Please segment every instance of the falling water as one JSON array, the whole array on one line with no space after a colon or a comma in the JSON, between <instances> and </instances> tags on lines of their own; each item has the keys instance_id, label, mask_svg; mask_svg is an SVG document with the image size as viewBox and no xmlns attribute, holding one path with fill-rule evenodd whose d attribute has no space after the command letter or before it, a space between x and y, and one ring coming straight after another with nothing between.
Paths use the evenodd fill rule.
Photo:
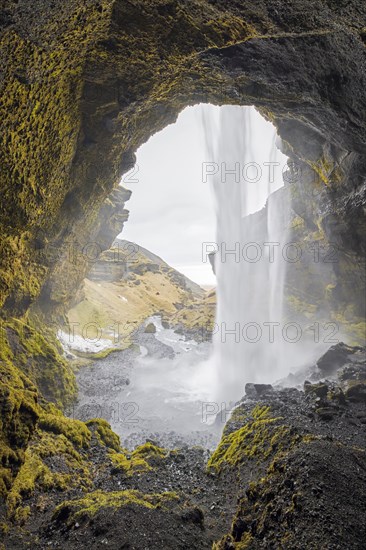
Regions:
<instances>
[{"instance_id":1,"label":"falling water","mask_svg":"<svg viewBox=\"0 0 366 550\"><path fill-rule=\"evenodd\" d=\"M289 239L288 233L290 206L287 202L288 190L283 188L282 168L286 166L287 159L275 147L276 134L274 128L263 120L253 108L231 107L201 106L206 137L207 155L211 176L206 179L206 186L211 179L214 191L217 215L216 271L218 305L213 358L210 343L191 340L164 326L159 315L147 319L146 324L155 323L155 335L137 331L134 337L139 345L110 355L78 373L79 400L72 414L83 420L97 416L105 418L120 436L125 447L132 448L148 438L162 442L163 446L174 448L182 442L215 448L231 407L219 406L242 398L246 381L269 383L284 377L298 367L313 365L315 359L324 351L307 342L296 344L286 342L282 330L285 325L284 294L287 262L283 258L283 249Z\"/></svg>"},{"instance_id":2,"label":"falling water","mask_svg":"<svg viewBox=\"0 0 366 550\"><path fill-rule=\"evenodd\" d=\"M270 382L287 374L284 360L285 344L281 332L284 322L283 303L286 263L281 253L282 247L286 242L289 204L285 204L283 193L276 191L283 186L282 172L275 163L279 154L275 146L276 133L273 127L272 147L260 152L260 157L268 164L262 163L260 172L254 162L257 157L252 144L253 121L257 115L253 108L231 107L220 107L219 121L214 128L211 112L203 108L203 117L206 134L208 158L215 163L217 170L212 177L217 213L217 251L215 257L217 284L217 329L214 338L214 354L217 397L230 400L242 397L244 382Z\"/></svg>"}]
</instances>

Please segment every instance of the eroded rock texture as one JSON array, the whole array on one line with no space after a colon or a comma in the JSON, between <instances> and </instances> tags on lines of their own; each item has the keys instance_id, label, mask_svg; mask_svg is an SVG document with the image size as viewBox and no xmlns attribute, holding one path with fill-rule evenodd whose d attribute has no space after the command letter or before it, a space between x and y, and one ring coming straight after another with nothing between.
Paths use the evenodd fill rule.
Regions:
<instances>
[{"instance_id":1,"label":"eroded rock texture","mask_svg":"<svg viewBox=\"0 0 366 550\"><path fill-rule=\"evenodd\" d=\"M3 196L1 225L2 255L1 303L7 311L22 313L41 295L40 307L61 311L72 298L88 267L83 250L88 241L96 241L105 249L112 243L112 234L106 241L99 211L124 172L133 164L135 151L150 135L173 121L184 106L202 101L217 103L255 104L275 123L293 158L304 163L318 174L316 200L311 200L313 189L305 190L299 201L299 213L309 225L321 227L326 239L336 240L352 261L352 272L358 280L363 267L356 267L363 248L364 217L365 75L365 7L358 2L304 1L298 0L285 4L272 0L259 2L175 1L69 1L63 2L5 2L1 23L2 101L1 183ZM344 278L348 268L339 263L340 293L349 291ZM70 259L69 247L78 250L77 258ZM122 221L117 220L111 232L117 233Z\"/></svg>"}]
</instances>

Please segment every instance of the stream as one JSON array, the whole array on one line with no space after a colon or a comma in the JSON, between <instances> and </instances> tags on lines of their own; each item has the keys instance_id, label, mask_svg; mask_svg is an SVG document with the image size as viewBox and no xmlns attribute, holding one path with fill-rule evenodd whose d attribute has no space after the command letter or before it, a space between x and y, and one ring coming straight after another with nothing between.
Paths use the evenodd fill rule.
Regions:
<instances>
[{"instance_id":1,"label":"stream","mask_svg":"<svg viewBox=\"0 0 366 550\"><path fill-rule=\"evenodd\" d=\"M154 316L147 320L145 324L155 323L156 333L145 333L143 326L134 334L134 345L123 351L113 352L105 358L94 361L91 365L82 367L77 374L78 400L68 415L84 421L97 417L106 419L121 439L122 446L129 449L150 440L167 448L198 445L208 449L215 448L220 438L224 424L217 415L217 405L213 404L208 389L209 385L203 383L210 368L210 359L212 344L208 342L200 343L190 340L168 328L163 327L160 317Z\"/></svg>"}]
</instances>

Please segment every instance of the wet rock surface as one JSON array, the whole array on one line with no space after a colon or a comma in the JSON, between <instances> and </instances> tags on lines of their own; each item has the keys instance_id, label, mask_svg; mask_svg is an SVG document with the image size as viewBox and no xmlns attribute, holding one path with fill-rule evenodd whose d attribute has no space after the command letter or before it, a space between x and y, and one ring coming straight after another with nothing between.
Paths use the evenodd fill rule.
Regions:
<instances>
[{"instance_id":1,"label":"wet rock surface","mask_svg":"<svg viewBox=\"0 0 366 550\"><path fill-rule=\"evenodd\" d=\"M342 343L336 345L331 347L317 362L317 366L322 375L332 375L345 365L365 361L365 350L362 348L353 348Z\"/></svg>"}]
</instances>

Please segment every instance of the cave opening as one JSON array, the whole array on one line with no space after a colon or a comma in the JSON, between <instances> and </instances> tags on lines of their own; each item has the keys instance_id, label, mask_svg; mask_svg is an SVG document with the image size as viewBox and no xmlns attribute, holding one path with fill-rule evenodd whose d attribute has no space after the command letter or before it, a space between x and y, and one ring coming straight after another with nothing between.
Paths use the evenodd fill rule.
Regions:
<instances>
[{"instance_id":1,"label":"cave opening","mask_svg":"<svg viewBox=\"0 0 366 550\"><path fill-rule=\"evenodd\" d=\"M84 300L69 311L69 321L78 327L90 321L100 328L101 339L91 339L106 357L95 362L91 368L78 373L79 401L72 414L83 420L97 416L105 417L129 448L148 438L163 438L165 446L173 447L182 439L214 448L232 405L243 393L246 382L274 381L288 374L288 360L284 366L283 335L272 341L275 326L283 325L284 266L292 258L273 258L277 248L287 246L289 214L282 205L290 200L282 193L275 199L289 175L288 157L279 150L281 144L274 127L252 107L201 105L184 109L177 121L149 139L137 152L136 165L122 178L121 185L133 191L128 206L131 213L123 230L109 251L103 255L84 282ZM123 324L126 350L106 355L116 335L110 327ZM293 326L286 331L287 340L294 344ZM223 422L214 422L219 412ZM215 271L220 279L217 289ZM121 349L119 339L114 348ZM258 263L253 253L261 256ZM129 347L135 343L134 353Z\"/></svg>"}]
</instances>

